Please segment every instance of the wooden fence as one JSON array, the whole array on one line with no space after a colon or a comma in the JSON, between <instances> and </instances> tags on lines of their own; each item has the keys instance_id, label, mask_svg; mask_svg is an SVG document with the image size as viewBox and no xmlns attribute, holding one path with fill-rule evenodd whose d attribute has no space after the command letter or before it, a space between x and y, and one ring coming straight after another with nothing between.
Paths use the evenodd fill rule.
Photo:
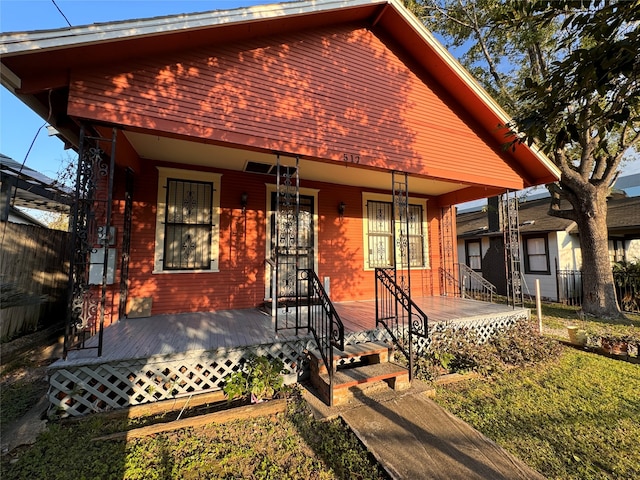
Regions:
<instances>
[{"instance_id":1,"label":"wooden fence","mask_svg":"<svg viewBox=\"0 0 640 480\"><path fill-rule=\"evenodd\" d=\"M7 307L7 303L0 305L0 340L5 341L19 335L32 332L41 327L49 326L63 321L66 313L68 277L70 253L70 233L29 225L0 222L0 283L5 286L5 291L10 288L27 298L26 305ZM38 296L45 301L37 301Z\"/></svg>"}]
</instances>

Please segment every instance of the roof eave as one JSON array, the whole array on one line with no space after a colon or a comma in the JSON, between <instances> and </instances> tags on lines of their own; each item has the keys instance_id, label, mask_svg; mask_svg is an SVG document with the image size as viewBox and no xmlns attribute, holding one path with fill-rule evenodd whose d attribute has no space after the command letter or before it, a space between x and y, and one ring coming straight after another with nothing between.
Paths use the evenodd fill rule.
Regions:
<instances>
[{"instance_id":1,"label":"roof eave","mask_svg":"<svg viewBox=\"0 0 640 480\"><path fill-rule=\"evenodd\" d=\"M0 55L7 56L31 52L67 48L121 40L125 37L130 38L153 36L204 29L226 25L237 25L280 18L327 12L340 9L358 7L397 2L397 0L313 0L262 5L225 10L220 10L123 21L100 23L75 27L27 32L16 32L0 33Z\"/></svg>"},{"instance_id":2,"label":"roof eave","mask_svg":"<svg viewBox=\"0 0 640 480\"><path fill-rule=\"evenodd\" d=\"M146 38L161 35L235 25L246 25L257 22L308 15L327 15L334 11L364 11L379 6L384 6L370 22L383 25L386 16L391 20L389 25L394 25L393 18L401 18L401 23L395 22L396 28L404 28L408 25L425 46L445 68L446 72L439 74L437 67L435 77L454 98L471 95L464 105L499 142L506 141L497 130L498 125L508 125L511 118L418 19L405 8L400 0L309 0L305 1L255 6L211 12L205 12L127 21L104 23L85 26L34 32L0 34L0 55L6 58L14 56L109 43L125 39ZM560 171L536 145L518 144L511 154L524 169L524 187L557 181L560 177ZM2 74L2 84L15 93L20 89L20 76L7 69L7 75ZM399 32L390 31L392 35L398 36ZM449 78L457 80L452 85Z\"/></svg>"}]
</instances>

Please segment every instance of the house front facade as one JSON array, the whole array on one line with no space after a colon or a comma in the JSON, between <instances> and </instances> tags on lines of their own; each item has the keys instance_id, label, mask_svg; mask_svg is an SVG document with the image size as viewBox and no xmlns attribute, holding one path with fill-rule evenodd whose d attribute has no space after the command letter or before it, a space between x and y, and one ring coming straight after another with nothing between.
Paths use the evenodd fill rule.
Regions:
<instances>
[{"instance_id":1,"label":"house front facade","mask_svg":"<svg viewBox=\"0 0 640 480\"><path fill-rule=\"evenodd\" d=\"M539 151L521 144L504 151L506 114L398 0L319 1L297 2L76 27L45 32L6 33L0 36L3 85L54 126L63 142L80 152L75 237L86 253L76 256L73 279L80 301L72 304L80 325L109 324L126 317L246 308L301 295L296 282L298 268L315 270L333 301L372 299L375 295L374 268L393 267L415 295L440 295L443 290L442 272L457 262L454 204L557 180L558 170Z\"/></svg>"}]
</instances>

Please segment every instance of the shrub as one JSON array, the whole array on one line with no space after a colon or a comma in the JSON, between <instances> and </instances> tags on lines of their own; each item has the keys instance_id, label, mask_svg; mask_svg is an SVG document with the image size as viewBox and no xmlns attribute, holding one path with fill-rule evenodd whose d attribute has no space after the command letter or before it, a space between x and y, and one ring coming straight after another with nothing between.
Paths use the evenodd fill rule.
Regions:
<instances>
[{"instance_id":1,"label":"shrub","mask_svg":"<svg viewBox=\"0 0 640 480\"><path fill-rule=\"evenodd\" d=\"M561 348L558 342L539 335L531 322L518 322L509 328L497 332L486 342L482 343L474 330L464 327L458 328L445 324L436 325L432 331L430 344L425 353L416 360L416 375L424 380L431 381L444 373L462 373L474 371L486 376L501 372L508 366L522 366L557 356Z\"/></svg>"},{"instance_id":2,"label":"shrub","mask_svg":"<svg viewBox=\"0 0 640 480\"><path fill-rule=\"evenodd\" d=\"M265 357L251 356L245 363L242 369L229 375L225 379L225 385L223 390L230 401L237 397L247 397L251 396L252 401L258 402L259 401L272 398L277 394L287 392L289 388L284 386L284 379L282 374L286 373L283 362L277 358L270 360Z\"/></svg>"},{"instance_id":3,"label":"shrub","mask_svg":"<svg viewBox=\"0 0 640 480\"><path fill-rule=\"evenodd\" d=\"M538 333L532 322L524 322L519 322L507 329L499 332L490 338L489 342L495 349L499 358L504 364L518 366L522 366L558 356L561 350L560 344L552 339L543 336Z\"/></svg>"}]
</instances>

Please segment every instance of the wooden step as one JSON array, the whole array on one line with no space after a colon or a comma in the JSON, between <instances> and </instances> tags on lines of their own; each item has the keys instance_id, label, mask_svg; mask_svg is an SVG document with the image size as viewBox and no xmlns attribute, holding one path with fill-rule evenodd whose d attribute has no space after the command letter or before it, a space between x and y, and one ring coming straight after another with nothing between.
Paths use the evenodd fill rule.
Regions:
<instances>
[{"instance_id":1,"label":"wooden step","mask_svg":"<svg viewBox=\"0 0 640 480\"><path fill-rule=\"evenodd\" d=\"M333 357L334 361L342 359L346 359L356 357L363 357L388 353L390 346L383 342L361 342L363 343L345 345L345 351L340 350L336 347L334 347L334 353ZM309 351L314 357L320 359L322 358L320 352L317 348L310 348Z\"/></svg>"},{"instance_id":2,"label":"wooden step","mask_svg":"<svg viewBox=\"0 0 640 480\"><path fill-rule=\"evenodd\" d=\"M360 358L362 362L366 364L383 363L388 362L389 358L389 345L382 342L362 342L362 343L346 345L344 352L334 347L333 361L333 365L339 369L343 366L338 363L349 363L348 360ZM327 370L322 360L321 354L319 350L313 348L308 350L311 357L311 369L313 374L326 374Z\"/></svg>"},{"instance_id":3,"label":"wooden step","mask_svg":"<svg viewBox=\"0 0 640 480\"><path fill-rule=\"evenodd\" d=\"M410 387L408 370L401 366L388 362L384 362L340 370L334 373L333 401L333 405L341 405L347 403L356 391L377 383L384 382L391 388L395 390L403 390ZM331 394L329 386L329 377L327 373L314 375L312 372L311 380L323 401L331 406Z\"/></svg>"},{"instance_id":4,"label":"wooden step","mask_svg":"<svg viewBox=\"0 0 640 480\"><path fill-rule=\"evenodd\" d=\"M393 379L406 375L408 381L408 371L406 368L396 364L395 363L381 363L340 370L334 373L334 390L347 388L361 384ZM329 380L329 374L323 374L319 376L328 386Z\"/></svg>"}]
</instances>

